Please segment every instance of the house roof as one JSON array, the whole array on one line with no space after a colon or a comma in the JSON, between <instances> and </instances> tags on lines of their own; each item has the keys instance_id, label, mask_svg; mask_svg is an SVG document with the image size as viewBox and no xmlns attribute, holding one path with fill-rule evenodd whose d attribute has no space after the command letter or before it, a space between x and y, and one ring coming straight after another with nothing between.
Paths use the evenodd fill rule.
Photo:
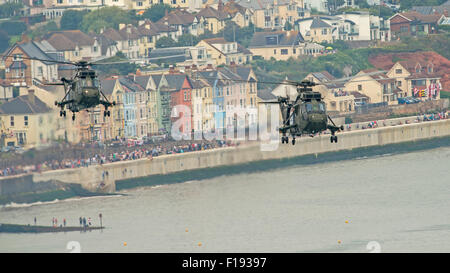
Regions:
<instances>
[{"instance_id":1,"label":"house roof","mask_svg":"<svg viewBox=\"0 0 450 273\"><path fill-rule=\"evenodd\" d=\"M107 28L109 29L104 30L101 34L106 37L114 41L122 41L123 39L123 38L120 33L116 30L112 28Z\"/></svg>"},{"instance_id":2,"label":"house roof","mask_svg":"<svg viewBox=\"0 0 450 273\"><path fill-rule=\"evenodd\" d=\"M176 91L181 90L185 79L186 79L187 76L184 74L166 74L168 75L164 75L169 85L169 88Z\"/></svg>"},{"instance_id":3,"label":"house roof","mask_svg":"<svg viewBox=\"0 0 450 273\"><path fill-rule=\"evenodd\" d=\"M117 79L109 78L107 79L100 80L101 88L102 92L105 94L110 95L113 93L114 89Z\"/></svg>"},{"instance_id":4,"label":"house roof","mask_svg":"<svg viewBox=\"0 0 450 273\"><path fill-rule=\"evenodd\" d=\"M101 46L101 52L102 56L105 56L109 47L117 45L117 42L109 38L102 34L98 34L100 35L93 36L97 39Z\"/></svg>"},{"instance_id":5,"label":"house roof","mask_svg":"<svg viewBox=\"0 0 450 273\"><path fill-rule=\"evenodd\" d=\"M366 98L368 99L369 97L361 93L356 91L352 91L351 93L350 91L351 95L352 95L357 99L362 98Z\"/></svg>"},{"instance_id":6,"label":"house roof","mask_svg":"<svg viewBox=\"0 0 450 273\"><path fill-rule=\"evenodd\" d=\"M310 27L311 29L316 28L331 28L332 26L327 23L320 18L321 17L315 16L313 20Z\"/></svg>"},{"instance_id":7,"label":"house roof","mask_svg":"<svg viewBox=\"0 0 450 273\"><path fill-rule=\"evenodd\" d=\"M149 54L150 59L154 58L154 61L158 61L158 58L161 58L161 61L166 62L183 62L187 60L191 60L192 58L189 51L186 47L174 47L170 48L156 48L152 50Z\"/></svg>"},{"instance_id":8,"label":"house roof","mask_svg":"<svg viewBox=\"0 0 450 273\"><path fill-rule=\"evenodd\" d=\"M78 46L91 46L95 43L95 39L79 30L70 30L66 31L59 31L50 33L47 35L45 40L49 43L56 49L62 51L74 50Z\"/></svg>"},{"instance_id":9,"label":"house roof","mask_svg":"<svg viewBox=\"0 0 450 273\"><path fill-rule=\"evenodd\" d=\"M118 30L118 31L122 38L122 40L135 40L139 39L141 35L139 31L136 26L132 25L133 24L129 24Z\"/></svg>"},{"instance_id":10,"label":"house roof","mask_svg":"<svg viewBox=\"0 0 450 273\"><path fill-rule=\"evenodd\" d=\"M224 38L210 38L208 39L201 40L207 43L221 53L225 55L228 53L221 52L223 51L214 46L214 44L225 44L234 43L226 41ZM237 52L240 53L249 54L253 54L249 50L238 43L237 44ZM233 51L232 55L234 53Z\"/></svg>"},{"instance_id":11,"label":"house roof","mask_svg":"<svg viewBox=\"0 0 450 273\"><path fill-rule=\"evenodd\" d=\"M146 36L155 36L161 33L175 31L177 30L173 27L160 22L152 22L149 20L145 20L144 23L139 26L138 29L141 35Z\"/></svg>"},{"instance_id":12,"label":"house roof","mask_svg":"<svg viewBox=\"0 0 450 273\"><path fill-rule=\"evenodd\" d=\"M263 47L286 46L291 46L298 45L304 41L303 37L299 31L276 31L274 32L258 32L254 33L253 37L250 43L249 48Z\"/></svg>"},{"instance_id":13,"label":"house roof","mask_svg":"<svg viewBox=\"0 0 450 273\"><path fill-rule=\"evenodd\" d=\"M141 76L136 75L135 78L135 82L140 85L143 89L146 89L147 87L148 82L150 78L150 76L148 75L139 75Z\"/></svg>"},{"instance_id":14,"label":"house roof","mask_svg":"<svg viewBox=\"0 0 450 273\"><path fill-rule=\"evenodd\" d=\"M364 76L368 76L380 83L383 84L395 82L397 80L394 78L389 78L384 72L380 71L377 69L368 69L360 71L364 73L363 75L366 74L368 74ZM376 73L379 71L381 73Z\"/></svg>"},{"instance_id":15,"label":"house roof","mask_svg":"<svg viewBox=\"0 0 450 273\"><path fill-rule=\"evenodd\" d=\"M277 98L276 96L272 94L272 90L268 89L258 89L257 92L257 96L263 101L268 101L273 100Z\"/></svg>"},{"instance_id":16,"label":"house roof","mask_svg":"<svg viewBox=\"0 0 450 273\"><path fill-rule=\"evenodd\" d=\"M394 14L390 19L396 16L401 16L409 20L414 22L429 23L437 23L441 16L442 15L437 14L433 14L425 15L420 13L416 11L408 11L406 12Z\"/></svg>"},{"instance_id":17,"label":"house roof","mask_svg":"<svg viewBox=\"0 0 450 273\"><path fill-rule=\"evenodd\" d=\"M317 72L312 72L311 74L316 78L322 83L332 81L336 79L335 77L331 75L328 71L324 70L325 71Z\"/></svg>"},{"instance_id":18,"label":"house roof","mask_svg":"<svg viewBox=\"0 0 450 273\"><path fill-rule=\"evenodd\" d=\"M119 82L126 91L131 92L141 92L146 90L127 76L124 77L119 77Z\"/></svg>"},{"instance_id":19,"label":"house roof","mask_svg":"<svg viewBox=\"0 0 450 273\"><path fill-rule=\"evenodd\" d=\"M0 114L32 114L47 113L53 110L48 106L36 96L34 96L34 103L31 102L29 95L22 95L24 96L19 96L8 101L0 105Z\"/></svg>"},{"instance_id":20,"label":"house roof","mask_svg":"<svg viewBox=\"0 0 450 273\"><path fill-rule=\"evenodd\" d=\"M216 18L219 20L224 20L228 18L229 17L227 13L222 11L223 10L217 10L212 7L208 5L207 6L198 12L196 16L199 18L201 17L208 18Z\"/></svg>"},{"instance_id":21,"label":"house roof","mask_svg":"<svg viewBox=\"0 0 450 273\"><path fill-rule=\"evenodd\" d=\"M16 46L20 48L23 52L31 58L36 58L42 60L49 60L47 61L42 61L45 65L55 64L56 59L52 56L43 52L41 48L37 46L37 44L36 43L32 41L32 42L20 44L16 44L15 46L11 47L5 55L9 55L9 51L10 53L15 47ZM22 65L26 68L25 64ZM13 63L17 63L19 62L15 62Z\"/></svg>"},{"instance_id":22,"label":"house roof","mask_svg":"<svg viewBox=\"0 0 450 273\"><path fill-rule=\"evenodd\" d=\"M239 0L238 3L244 7L247 8L255 10L267 9L265 8L269 6L274 6L275 1L273 0ZM278 6L283 5L287 5L291 1L287 0L278 0L277 3Z\"/></svg>"},{"instance_id":23,"label":"house roof","mask_svg":"<svg viewBox=\"0 0 450 273\"><path fill-rule=\"evenodd\" d=\"M158 23L162 24L171 25L183 25L185 26L193 24L193 23L195 19L197 17L190 13L185 10L180 9L176 9L167 14L158 21Z\"/></svg>"}]
</instances>

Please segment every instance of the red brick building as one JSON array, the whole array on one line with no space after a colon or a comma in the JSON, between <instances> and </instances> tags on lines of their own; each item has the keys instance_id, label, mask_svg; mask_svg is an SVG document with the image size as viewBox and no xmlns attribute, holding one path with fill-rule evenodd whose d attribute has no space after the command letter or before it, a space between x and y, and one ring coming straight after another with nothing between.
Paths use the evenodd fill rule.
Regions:
<instances>
[{"instance_id":1,"label":"red brick building","mask_svg":"<svg viewBox=\"0 0 450 273\"><path fill-rule=\"evenodd\" d=\"M401 36L407 35L410 36L415 36L422 33L427 34L436 33L437 29L437 25L439 20L441 16L437 14L433 14L425 15L419 13L415 11L410 11L402 13L398 13L389 18L391 31L392 39L397 39Z\"/></svg>"}]
</instances>

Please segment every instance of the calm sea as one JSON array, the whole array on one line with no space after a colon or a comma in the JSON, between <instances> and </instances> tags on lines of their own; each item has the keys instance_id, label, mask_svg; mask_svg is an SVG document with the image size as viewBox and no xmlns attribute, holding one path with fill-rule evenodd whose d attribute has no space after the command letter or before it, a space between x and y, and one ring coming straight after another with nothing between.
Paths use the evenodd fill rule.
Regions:
<instances>
[{"instance_id":1,"label":"calm sea","mask_svg":"<svg viewBox=\"0 0 450 273\"><path fill-rule=\"evenodd\" d=\"M95 225L99 224L98 214L103 213L103 224L108 228L102 231L38 234L0 234L0 252L71 252L67 248L69 242L78 241L81 252L369 252L368 245L382 252L450 252L450 147L399 154L393 154L309 165L293 166L254 173L221 176L210 179L121 191L124 196L84 198L21 206L9 206L0 208L0 223L32 224L35 216L39 225L50 225L54 216L60 224L65 217L68 225L79 225L79 217L91 217Z\"/></svg>"}]
</instances>

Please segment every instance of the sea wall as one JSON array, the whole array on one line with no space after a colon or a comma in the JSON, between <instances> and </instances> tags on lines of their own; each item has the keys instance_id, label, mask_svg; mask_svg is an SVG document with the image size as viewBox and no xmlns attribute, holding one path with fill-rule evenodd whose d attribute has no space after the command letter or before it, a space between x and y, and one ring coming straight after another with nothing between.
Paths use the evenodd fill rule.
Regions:
<instances>
[{"instance_id":1,"label":"sea wall","mask_svg":"<svg viewBox=\"0 0 450 273\"><path fill-rule=\"evenodd\" d=\"M25 192L31 187L29 183L38 183L50 181L72 184L79 184L82 188L93 192L112 193L116 191L116 181L123 183L130 179L155 175L162 175L191 170L197 170L207 168L242 164L264 160L279 159L356 149L358 148L400 143L441 137L450 136L450 120L442 120L438 121L425 122L344 132L338 134L338 143L331 143L329 135L324 135L312 138L308 137L297 138L296 145L279 144L277 149L270 151L262 151L260 143L254 142L240 145L236 147L230 147L211 150L159 156L152 159L143 159L92 166L81 168L50 171L33 174L23 177L0 178L0 197L6 189L16 188L14 189ZM14 184L14 187L8 187L8 184Z\"/></svg>"}]
</instances>

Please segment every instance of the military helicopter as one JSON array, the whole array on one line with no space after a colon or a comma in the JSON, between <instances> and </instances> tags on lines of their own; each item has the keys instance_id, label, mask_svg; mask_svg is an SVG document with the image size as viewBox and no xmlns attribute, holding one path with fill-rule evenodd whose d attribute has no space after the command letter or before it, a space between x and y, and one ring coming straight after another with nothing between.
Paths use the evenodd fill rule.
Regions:
<instances>
[{"instance_id":1,"label":"military helicopter","mask_svg":"<svg viewBox=\"0 0 450 273\"><path fill-rule=\"evenodd\" d=\"M69 109L73 114L71 119L75 121L75 113L79 112L86 109L87 110L100 104L105 107L104 116L110 116L111 114L108 108L114 106L115 102L110 102L101 90L101 88L96 71L88 67L95 65L108 65L122 63L127 63L130 61L123 61L104 63L90 63L85 61L73 62L61 61L50 59L43 59L27 57L21 57L21 59L35 60L40 61L72 65L76 67L76 72L74 77L69 79L61 78L61 83L44 83L44 85L60 85L64 86L65 94L61 101L55 101L55 105L61 108L60 112L60 116L66 116L65 108ZM14 56L2 56L5 58Z\"/></svg>"},{"instance_id":2,"label":"military helicopter","mask_svg":"<svg viewBox=\"0 0 450 273\"><path fill-rule=\"evenodd\" d=\"M267 103L276 103L280 105L280 107L282 118L282 125L278 128L282 135L281 139L282 143L289 143L289 137L285 134L289 133L292 137L292 144L295 145L296 137L303 135L308 135L312 136L317 133L320 133L326 130L330 130L331 134L330 139L331 143L337 143L338 139L335 133L344 130L343 126L337 127L326 111L325 104L320 93L312 91L312 87L318 85L315 83L304 79L302 82L293 82L287 81L283 84L288 84L296 86L297 90L297 96L293 101L288 97L283 97L279 96L275 102L264 102ZM331 124L328 123L329 120Z\"/></svg>"},{"instance_id":3,"label":"military helicopter","mask_svg":"<svg viewBox=\"0 0 450 273\"><path fill-rule=\"evenodd\" d=\"M276 101L267 101L262 103L269 103L279 104L282 118L282 124L278 129L282 135L281 139L282 143L289 143L288 133L292 136L292 144L295 145L296 137L303 135L307 135L314 136L314 134L329 130L331 131L330 143L337 143L338 139L335 133L344 130L343 126L338 127L326 112L326 108L320 93L312 91L312 86L320 85L304 79L302 82L287 81L281 82L272 82L258 81L258 83L269 84L278 84L291 85L297 87L297 96L293 101L288 97L284 97L278 96ZM247 81L232 79L221 79L225 81L244 82ZM214 78L201 77L205 79L212 79ZM329 120L331 124L328 123Z\"/></svg>"},{"instance_id":4,"label":"military helicopter","mask_svg":"<svg viewBox=\"0 0 450 273\"><path fill-rule=\"evenodd\" d=\"M107 98L101 90L97 76L98 76L94 70L87 68L90 64L84 61L76 62L77 70L75 75L72 79L60 78L65 89L65 95L61 101L55 101L55 105L61 107L60 116L66 116L66 111L64 110L66 106L69 110L73 112L72 120L75 120L75 113L85 109L88 109L96 106L100 104L105 107L104 116L110 116L110 111L107 109L117 103L113 102L109 102Z\"/></svg>"}]
</instances>

